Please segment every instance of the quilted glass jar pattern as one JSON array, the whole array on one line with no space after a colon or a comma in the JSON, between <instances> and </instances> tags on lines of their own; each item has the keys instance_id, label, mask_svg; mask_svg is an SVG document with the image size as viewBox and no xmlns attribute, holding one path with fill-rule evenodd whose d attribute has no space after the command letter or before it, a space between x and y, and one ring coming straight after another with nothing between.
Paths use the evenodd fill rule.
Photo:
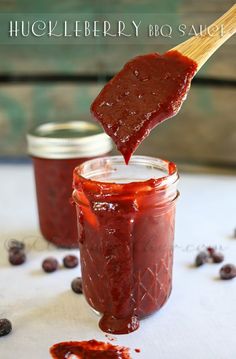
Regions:
<instances>
[{"instance_id":1,"label":"quilted glass jar pattern","mask_svg":"<svg viewBox=\"0 0 236 359\"><path fill-rule=\"evenodd\" d=\"M140 319L151 314L162 307L170 295L172 283L173 242L174 236L175 214L176 200L178 196L177 186L178 174L174 163L154 158L143 156L134 156L127 167L120 156L113 156L88 161L75 169L74 174L74 190L73 197L76 204L82 269L83 291L90 306L103 315L100 321L100 326L104 331L116 333L124 331L115 321L131 328L135 318Z\"/></svg>"}]
</instances>

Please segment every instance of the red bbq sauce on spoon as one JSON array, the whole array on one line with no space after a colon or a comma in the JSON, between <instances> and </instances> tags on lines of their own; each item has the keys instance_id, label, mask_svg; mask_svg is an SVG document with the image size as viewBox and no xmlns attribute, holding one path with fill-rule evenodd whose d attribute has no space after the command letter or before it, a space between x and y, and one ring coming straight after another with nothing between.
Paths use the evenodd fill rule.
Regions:
<instances>
[{"instance_id":1,"label":"red bbq sauce on spoon","mask_svg":"<svg viewBox=\"0 0 236 359\"><path fill-rule=\"evenodd\" d=\"M183 56L177 51L169 51L162 55L155 53L139 56L127 62L121 71L112 79L106 84L91 106L91 111L93 115L100 123L108 135L113 139L118 149L122 154L127 165L131 156L140 144L149 134L154 127L169 118L177 114L189 90L192 79L197 69L197 63L187 57Z\"/></svg>"}]
</instances>

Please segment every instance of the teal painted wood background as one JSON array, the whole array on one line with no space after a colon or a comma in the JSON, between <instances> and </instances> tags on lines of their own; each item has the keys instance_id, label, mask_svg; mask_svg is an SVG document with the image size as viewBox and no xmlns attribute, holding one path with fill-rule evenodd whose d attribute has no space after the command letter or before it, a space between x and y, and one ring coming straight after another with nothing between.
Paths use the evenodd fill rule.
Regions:
<instances>
[{"instance_id":1,"label":"teal painted wood background","mask_svg":"<svg viewBox=\"0 0 236 359\"><path fill-rule=\"evenodd\" d=\"M179 161L202 162L212 162L225 164L236 164L236 139L235 102L236 88L232 84L228 86L201 85L192 87L191 93L180 114L172 121L159 127L141 147L139 152L147 154L163 156ZM82 119L90 119L89 107L92 100L101 88L101 84L91 83L86 84L76 83L43 83L12 83L1 81L0 86L0 157L11 157L24 156L26 152L25 134L28 128L35 124L43 122ZM92 74L97 75L115 73L129 58L139 54L155 51L164 52L171 45L159 44L154 49L152 44L145 44L140 39L140 43L116 45L111 44L89 45L9 45L0 45L1 52L0 61L0 75L6 75L14 80L14 76L25 75L77 75ZM0 2L1 14L28 13L88 13L95 18L97 13L121 13L128 14L137 13L141 15L147 13L171 14L171 18L177 23L209 23L218 15L233 5L234 1L225 0L195 1L180 0L142 1L127 0L115 1L58 1L33 1L25 0L17 1L9 0ZM230 39L228 43L219 50L198 75L201 78L211 78L230 81L236 81L236 39Z\"/></svg>"}]
</instances>

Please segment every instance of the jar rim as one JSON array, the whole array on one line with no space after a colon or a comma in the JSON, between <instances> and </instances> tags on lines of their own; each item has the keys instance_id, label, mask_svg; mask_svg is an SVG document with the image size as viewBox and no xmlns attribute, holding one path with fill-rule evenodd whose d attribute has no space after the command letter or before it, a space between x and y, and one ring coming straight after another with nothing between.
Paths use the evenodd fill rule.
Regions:
<instances>
[{"instance_id":1,"label":"jar rim","mask_svg":"<svg viewBox=\"0 0 236 359\"><path fill-rule=\"evenodd\" d=\"M97 124L87 121L68 121L64 122L50 122L39 125L28 132L27 137L29 154L37 157L51 159L61 159L76 158L78 157L83 158L94 157L106 154L111 151L112 147L111 139L103 131Z\"/></svg>"},{"instance_id":2,"label":"jar rim","mask_svg":"<svg viewBox=\"0 0 236 359\"><path fill-rule=\"evenodd\" d=\"M119 193L121 189L127 188L125 189L131 188L135 185L136 190L140 184L143 188L145 185L152 184L152 189L154 186L156 190L166 188L177 182L179 178L177 167L174 162L158 158L147 156L133 155L128 165L140 165L147 166L161 170L167 174L157 178L151 178L143 180L134 181L126 182L106 181L94 179L99 175L99 166L97 169L95 165L99 161L103 166L103 168L107 171L111 170L112 166L119 165L127 166L124 161L123 156L107 156L94 159L83 162L82 164L75 168L74 173L74 178L73 183L74 189L80 188L80 183L85 183L87 182L95 184L93 188L95 192L98 189L97 186L102 186L102 189L106 191L106 188L111 190L112 185L113 187L113 193L117 191ZM85 171L91 168L90 174L85 175ZM111 171L116 171L115 166Z\"/></svg>"}]
</instances>

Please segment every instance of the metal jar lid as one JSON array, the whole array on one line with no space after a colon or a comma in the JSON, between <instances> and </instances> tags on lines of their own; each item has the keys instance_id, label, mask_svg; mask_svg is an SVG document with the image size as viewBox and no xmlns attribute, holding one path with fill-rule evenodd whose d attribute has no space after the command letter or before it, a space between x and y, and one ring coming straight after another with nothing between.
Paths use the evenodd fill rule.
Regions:
<instances>
[{"instance_id":1,"label":"metal jar lid","mask_svg":"<svg viewBox=\"0 0 236 359\"><path fill-rule=\"evenodd\" d=\"M84 121L73 121L69 122L59 123L54 122L42 124L38 126L28 133L27 137L28 145L28 151L31 155L42 158L56 159L79 158L85 158L99 156L108 153L112 148L111 139L103 131L100 127L92 123Z\"/></svg>"}]
</instances>

